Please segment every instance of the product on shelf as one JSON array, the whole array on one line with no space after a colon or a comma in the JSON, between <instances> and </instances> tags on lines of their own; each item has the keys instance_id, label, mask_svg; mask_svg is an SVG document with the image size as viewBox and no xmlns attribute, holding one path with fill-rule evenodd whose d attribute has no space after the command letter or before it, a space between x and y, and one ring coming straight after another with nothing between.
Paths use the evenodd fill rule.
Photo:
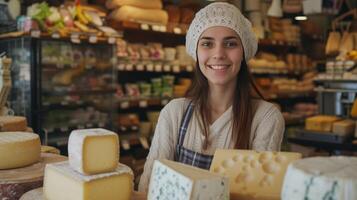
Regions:
<instances>
[{"instance_id":1,"label":"product on shelf","mask_svg":"<svg viewBox=\"0 0 357 200\"><path fill-rule=\"evenodd\" d=\"M27 128L27 121L25 117L19 116L0 116L0 131L4 131L2 132L9 131L25 131Z\"/></svg>"},{"instance_id":2,"label":"product on shelf","mask_svg":"<svg viewBox=\"0 0 357 200\"><path fill-rule=\"evenodd\" d=\"M121 164L118 164L117 168L112 172L86 176L77 172L72 169L67 161L58 163L46 165L44 179L44 197L48 200L85 200L94 199L117 200L130 200L133 189L133 174L131 169L125 165Z\"/></svg>"},{"instance_id":3,"label":"product on shelf","mask_svg":"<svg viewBox=\"0 0 357 200\"><path fill-rule=\"evenodd\" d=\"M280 199L281 189L285 173L288 166L291 162L301 158L301 153L285 152L260 152L249 150L216 150L211 164L210 171L216 173L229 177L230 181L230 191L231 199Z\"/></svg>"},{"instance_id":4,"label":"product on shelf","mask_svg":"<svg viewBox=\"0 0 357 200\"><path fill-rule=\"evenodd\" d=\"M164 160L156 160L154 163L149 186L148 193L148 200L159 199L182 199L186 200L193 199L209 199L222 200L229 199L229 183L227 178L210 172L205 170L181 163L163 159Z\"/></svg>"},{"instance_id":5,"label":"product on shelf","mask_svg":"<svg viewBox=\"0 0 357 200\"><path fill-rule=\"evenodd\" d=\"M40 140L39 136L37 134L24 132L0 132L0 170L5 169L18 168L33 164L39 161L40 157L40 151L41 147Z\"/></svg>"},{"instance_id":6,"label":"product on shelf","mask_svg":"<svg viewBox=\"0 0 357 200\"><path fill-rule=\"evenodd\" d=\"M317 131L331 132L333 127L333 123L340 120L340 118L335 116L323 115L317 115L319 116L315 116L307 118L305 122L305 128L306 130Z\"/></svg>"},{"instance_id":7,"label":"product on shelf","mask_svg":"<svg viewBox=\"0 0 357 200\"><path fill-rule=\"evenodd\" d=\"M162 1L160 0L152 0L148 1L136 0L107 0L106 3L106 7L109 9L114 9L123 6L127 5L141 8L152 9L161 9L162 7Z\"/></svg>"},{"instance_id":8,"label":"product on shelf","mask_svg":"<svg viewBox=\"0 0 357 200\"><path fill-rule=\"evenodd\" d=\"M353 117L357 117L357 99L355 99L353 105L352 104L351 115Z\"/></svg>"},{"instance_id":9,"label":"product on shelf","mask_svg":"<svg viewBox=\"0 0 357 200\"><path fill-rule=\"evenodd\" d=\"M349 136L353 135L353 134L355 130L356 122L354 120L346 119L347 120L343 120L335 122L333 124L332 132L338 135L345 136Z\"/></svg>"},{"instance_id":10,"label":"product on shelf","mask_svg":"<svg viewBox=\"0 0 357 200\"><path fill-rule=\"evenodd\" d=\"M282 192L282 200L319 199L331 199L348 200L357 199L357 195L356 191L357 185L357 176L356 172L357 168L357 158L353 157L340 156L334 157L317 157L307 158L296 161L289 165L284 180Z\"/></svg>"},{"instance_id":11,"label":"product on shelf","mask_svg":"<svg viewBox=\"0 0 357 200\"><path fill-rule=\"evenodd\" d=\"M141 22L155 24L159 24L166 25L168 22L168 14L165 10L157 9L148 9L142 8L126 5L120 7L113 11L112 12L109 16L110 18L115 20L118 21L124 21Z\"/></svg>"},{"instance_id":12,"label":"product on shelf","mask_svg":"<svg viewBox=\"0 0 357 200\"><path fill-rule=\"evenodd\" d=\"M94 129L89 129L75 130L71 132L68 143L69 163L71 168L83 174L90 175L102 173L112 172L117 168L117 164L119 160L119 141L118 136L116 133L103 129L98 128Z\"/></svg>"}]
</instances>

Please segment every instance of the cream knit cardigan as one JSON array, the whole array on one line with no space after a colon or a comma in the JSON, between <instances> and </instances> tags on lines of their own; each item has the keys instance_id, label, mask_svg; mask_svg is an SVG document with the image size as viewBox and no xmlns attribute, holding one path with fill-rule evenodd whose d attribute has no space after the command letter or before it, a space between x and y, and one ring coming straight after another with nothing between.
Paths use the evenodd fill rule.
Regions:
<instances>
[{"instance_id":1,"label":"cream knit cardigan","mask_svg":"<svg viewBox=\"0 0 357 200\"><path fill-rule=\"evenodd\" d=\"M139 185L139 191L143 192L147 191L154 160L163 158L173 160L178 139L178 134L181 121L189 102L187 98L179 98L171 101L161 110L158 122L155 131L149 154L146 161L143 174L142 174ZM279 151L283 136L285 125L283 117L278 108L271 103L261 100L257 100L258 106L252 122L250 140L249 145L250 149L261 151ZM210 143L209 147L205 152L202 148L204 137L200 129L198 118L193 114L188 127L183 146L197 152L213 155L216 149L233 149L235 144L232 138L232 105L209 127L210 131L209 139Z\"/></svg>"}]
</instances>

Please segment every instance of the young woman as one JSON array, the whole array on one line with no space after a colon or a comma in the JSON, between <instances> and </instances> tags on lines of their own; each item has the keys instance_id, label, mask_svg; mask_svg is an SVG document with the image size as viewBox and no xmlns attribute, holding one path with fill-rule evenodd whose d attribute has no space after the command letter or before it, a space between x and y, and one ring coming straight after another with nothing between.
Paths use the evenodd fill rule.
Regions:
<instances>
[{"instance_id":1,"label":"young woman","mask_svg":"<svg viewBox=\"0 0 357 200\"><path fill-rule=\"evenodd\" d=\"M251 29L251 24L236 7L227 3L219 2L210 4L197 13L189 28L186 37L186 50L197 62L193 84L189 90L186 97L173 100L162 109L158 122L139 186L139 191L146 191L148 186L154 160L164 158L184 163L205 169L209 169L215 149L251 149L265 151L279 151L284 131L284 120L280 112L274 105L263 100L253 81L246 62L255 55L257 48L257 41Z\"/></svg>"}]
</instances>

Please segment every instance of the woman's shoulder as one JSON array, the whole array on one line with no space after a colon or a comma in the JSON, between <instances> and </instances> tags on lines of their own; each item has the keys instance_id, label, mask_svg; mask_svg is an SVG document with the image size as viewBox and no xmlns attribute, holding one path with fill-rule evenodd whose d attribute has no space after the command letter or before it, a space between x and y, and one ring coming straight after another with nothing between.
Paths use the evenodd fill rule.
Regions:
<instances>
[{"instance_id":1,"label":"woman's shoulder","mask_svg":"<svg viewBox=\"0 0 357 200\"><path fill-rule=\"evenodd\" d=\"M276 113L281 114L280 110L278 106L278 105L271 103L267 101L260 99L256 99L258 100L253 100L256 109L255 110L255 115L258 116L264 115L268 113Z\"/></svg>"},{"instance_id":2,"label":"woman's shoulder","mask_svg":"<svg viewBox=\"0 0 357 200\"><path fill-rule=\"evenodd\" d=\"M163 109L164 110L167 112L172 113L176 113L180 115L187 107L190 101L189 99L185 98L174 98L176 99L172 99L168 104L167 103Z\"/></svg>"}]
</instances>

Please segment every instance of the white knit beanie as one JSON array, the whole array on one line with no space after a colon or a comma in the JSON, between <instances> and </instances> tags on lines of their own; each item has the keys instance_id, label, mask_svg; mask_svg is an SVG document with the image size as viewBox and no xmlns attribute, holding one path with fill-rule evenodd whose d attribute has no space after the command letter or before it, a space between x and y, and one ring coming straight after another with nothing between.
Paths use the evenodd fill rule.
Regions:
<instances>
[{"instance_id":1,"label":"white knit beanie","mask_svg":"<svg viewBox=\"0 0 357 200\"><path fill-rule=\"evenodd\" d=\"M230 28L236 32L240 38L243 46L244 54L246 62L254 56L257 50L258 42L252 29L251 24L248 19L244 17L237 7L231 4L223 2L216 2L208 5L195 14L195 16L190 26L186 35L186 50L189 55L196 61L196 51L199 38L204 31L208 28L215 26L221 26Z\"/></svg>"}]
</instances>

